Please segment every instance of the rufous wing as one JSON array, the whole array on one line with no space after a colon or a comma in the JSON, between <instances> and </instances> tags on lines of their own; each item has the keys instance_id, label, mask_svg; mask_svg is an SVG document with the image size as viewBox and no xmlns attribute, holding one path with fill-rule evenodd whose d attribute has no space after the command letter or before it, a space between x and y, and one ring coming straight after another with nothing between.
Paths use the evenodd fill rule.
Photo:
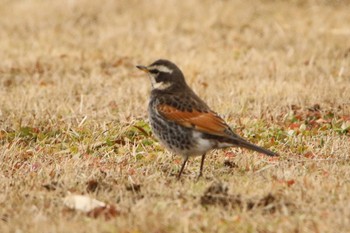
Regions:
<instances>
[{"instance_id":1,"label":"rufous wing","mask_svg":"<svg viewBox=\"0 0 350 233\"><path fill-rule=\"evenodd\" d=\"M211 111L205 112L201 112L197 110L189 111L182 111L174 107L167 105L163 104L157 106L157 112L165 118L170 121L176 122L178 124L189 128L193 128L201 132L219 136L229 136L225 132L228 128L228 127L224 120L215 113Z\"/></svg>"}]
</instances>

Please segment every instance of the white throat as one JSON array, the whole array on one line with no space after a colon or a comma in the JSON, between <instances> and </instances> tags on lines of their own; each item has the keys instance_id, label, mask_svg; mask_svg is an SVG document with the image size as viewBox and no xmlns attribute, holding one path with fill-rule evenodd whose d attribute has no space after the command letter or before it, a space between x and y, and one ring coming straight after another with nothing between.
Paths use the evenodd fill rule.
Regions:
<instances>
[{"instance_id":1,"label":"white throat","mask_svg":"<svg viewBox=\"0 0 350 233\"><path fill-rule=\"evenodd\" d=\"M164 90L170 87L172 84L168 82L157 82L155 81L155 77L151 76L151 80L152 88L155 89L160 90Z\"/></svg>"},{"instance_id":2,"label":"white throat","mask_svg":"<svg viewBox=\"0 0 350 233\"><path fill-rule=\"evenodd\" d=\"M157 83L153 85L153 89L162 90L169 88L171 85L171 83L167 83L159 82L161 83Z\"/></svg>"}]
</instances>

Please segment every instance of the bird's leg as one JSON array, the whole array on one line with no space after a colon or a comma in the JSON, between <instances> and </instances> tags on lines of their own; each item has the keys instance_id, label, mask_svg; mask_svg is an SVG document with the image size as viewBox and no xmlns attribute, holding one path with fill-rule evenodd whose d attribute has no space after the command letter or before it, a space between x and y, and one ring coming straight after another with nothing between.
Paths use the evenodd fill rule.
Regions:
<instances>
[{"instance_id":1,"label":"bird's leg","mask_svg":"<svg viewBox=\"0 0 350 233\"><path fill-rule=\"evenodd\" d=\"M177 180L179 180L184 169L188 159L188 156L186 156L183 161L180 171L177 178L179 179Z\"/></svg>"},{"instance_id":2,"label":"bird's leg","mask_svg":"<svg viewBox=\"0 0 350 233\"><path fill-rule=\"evenodd\" d=\"M204 164L205 156L206 155L205 152L202 156L201 160L200 169L199 173L198 178L202 176L202 172Z\"/></svg>"}]
</instances>

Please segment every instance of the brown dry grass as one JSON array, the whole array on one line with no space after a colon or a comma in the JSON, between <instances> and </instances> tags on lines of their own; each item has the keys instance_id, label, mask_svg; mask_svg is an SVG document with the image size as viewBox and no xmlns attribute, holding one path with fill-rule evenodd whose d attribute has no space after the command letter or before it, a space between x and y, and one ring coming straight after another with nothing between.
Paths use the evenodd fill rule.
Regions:
<instances>
[{"instance_id":1,"label":"brown dry grass","mask_svg":"<svg viewBox=\"0 0 350 233\"><path fill-rule=\"evenodd\" d=\"M275 1L269 0L252 1L159 1L108 1L76 0L56 1L29 0L25 1L1 1L0 6L0 128L0 232L347 232L350 228L350 167L349 163L350 87L350 13L349 1ZM142 131L150 130L145 122L150 81L133 66L150 63L159 58L169 58L182 68L190 85L242 135L254 142L282 153L281 159L274 160L243 150L213 151L205 163L205 177L198 182L194 179L199 167L198 158L191 161L181 182L177 182L174 177L180 163L180 157L173 157ZM69 192L87 195L115 206L119 214L106 221L104 215L94 218L78 211L68 211L62 200ZM206 190L215 180L228 188L208 197ZM132 184L140 184L140 191L130 190ZM309 110L316 103L322 107Z\"/></svg>"}]
</instances>

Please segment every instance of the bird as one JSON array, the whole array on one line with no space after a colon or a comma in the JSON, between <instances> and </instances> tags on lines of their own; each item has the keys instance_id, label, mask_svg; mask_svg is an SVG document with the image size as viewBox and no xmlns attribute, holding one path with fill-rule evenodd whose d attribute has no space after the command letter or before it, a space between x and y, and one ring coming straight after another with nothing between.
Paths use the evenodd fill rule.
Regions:
<instances>
[{"instance_id":1,"label":"bird","mask_svg":"<svg viewBox=\"0 0 350 233\"><path fill-rule=\"evenodd\" d=\"M187 162L190 157L195 156L201 156L201 161L198 178L202 176L204 163L207 152L216 149L231 147L240 147L255 151L270 156L278 156L278 154L267 149L260 147L249 142L235 133L225 121L215 112L189 87L181 70L170 60L160 59L147 66L141 65L135 66L139 69L147 73L151 82L151 90L148 107L148 116L151 129L156 138L171 152L182 156L183 160L182 165L176 178L180 179Z\"/></svg>"}]
</instances>

